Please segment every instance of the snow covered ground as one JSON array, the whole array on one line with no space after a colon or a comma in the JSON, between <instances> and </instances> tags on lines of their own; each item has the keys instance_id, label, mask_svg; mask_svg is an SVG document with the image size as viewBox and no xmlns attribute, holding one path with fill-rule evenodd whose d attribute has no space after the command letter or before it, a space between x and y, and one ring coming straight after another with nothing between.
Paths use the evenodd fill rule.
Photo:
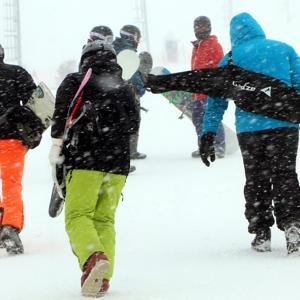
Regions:
<instances>
[{"instance_id":1,"label":"snow covered ground","mask_svg":"<svg viewBox=\"0 0 300 300\"><path fill-rule=\"evenodd\" d=\"M117 214L117 246L115 274L111 283L111 290L105 299L128 300L260 300L265 299L279 300L299 297L298 292L300 269L300 258L287 258L286 253L284 235L274 227L271 253L254 253L249 247L252 237L247 232L247 224L243 215L244 208L243 189L244 176L240 152L217 161L208 169L199 160L191 158L190 153L197 148L194 128L188 119L178 120L179 113L160 96L148 94L142 104L150 110L147 114L143 113L140 146L140 150L148 155L147 160L134 162L137 168L136 172L128 177L127 183L124 193L124 201L120 203ZM47 157L51 139L47 136L40 147L28 154L24 182L24 195L26 218L25 228L21 235L26 253L22 256L8 257L4 251L0 251L0 300L75 300L83 299L80 295L80 271L76 260L71 251L64 229L63 215L56 219L48 217L48 204L52 185ZM232 114L228 117L228 122L232 121Z\"/></svg>"}]
</instances>

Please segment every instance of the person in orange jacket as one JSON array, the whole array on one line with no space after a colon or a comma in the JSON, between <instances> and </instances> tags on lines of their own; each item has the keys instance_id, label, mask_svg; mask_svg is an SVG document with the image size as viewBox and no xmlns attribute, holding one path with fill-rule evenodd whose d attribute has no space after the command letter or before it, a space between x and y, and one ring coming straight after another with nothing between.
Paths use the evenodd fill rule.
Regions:
<instances>
[{"instance_id":1,"label":"person in orange jacket","mask_svg":"<svg viewBox=\"0 0 300 300\"><path fill-rule=\"evenodd\" d=\"M23 113L22 105L25 105L30 98L36 86L31 76L26 70L19 66L4 63L4 49L0 44L0 165L2 185L2 196L0 200L0 248L6 248L7 254L22 254L24 250L19 234L23 227L24 219L22 195L22 180L25 155L29 147L24 141L24 136L26 129L22 124L28 128L32 125L35 126L35 121Z\"/></svg>"},{"instance_id":2,"label":"person in orange jacket","mask_svg":"<svg viewBox=\"0 0 300 300\"><path fill-rule=\"evenodd\" d=\"M222 58L224 56L222 46L220 45L216 36L211 34L211 23L209 18L205 16L199 16L194 21L194 31L196 38L196 40L192 42L193 48L191 62L191 70L197 70L207 68L217 67L219 62ZM201 94L193 94L193 107L192 118L196 131L198 139L198 148L200 148L202 131L204 114L206 105L207 95ZM216 154L219 158L224 157L225 147L225 138L223 126L221 124L216 137L216 144L215 146ZM192 157L200 157L199 150L192 152Z\"/></svg>"}]
</instances>

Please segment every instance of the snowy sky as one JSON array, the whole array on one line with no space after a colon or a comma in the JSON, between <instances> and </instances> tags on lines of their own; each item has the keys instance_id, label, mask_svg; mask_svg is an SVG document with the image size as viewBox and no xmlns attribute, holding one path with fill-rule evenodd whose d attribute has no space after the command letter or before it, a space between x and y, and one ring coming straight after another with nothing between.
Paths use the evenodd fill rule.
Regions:
<instances>
[{"instance_id":1,"label":"snowy sky","mask_svg":"<svg viewBox=\"0 0 300 300\"><path fill-rule=\"evenodd\" d=\"M82 46L85 42L90 29L94 26L102 24L110 26L117 36L121 25L136 22L135 0L83 0L20 0L23 65L30 70L34 70L39 73L55 72L59 64L66 60L79 58ZM193 19L199 15L206 15L211 18L213 26L213 33L217 35L227 51L229 47L229 21L230 15L245 11L252 13L264 27L268 37L285 41L292 44L299 52L300 48L295 42L300 39L297 32L299 25L298 13L300 9L300 1L294 0L190 0L181 1L167 0L148 0L147 5L151 51L156 61L160 61L164 54L164 42L166 38L172 38L179 41L182 65L189 66L190 52L190 42L193 38Z\"/></svg>"}]
</instances>

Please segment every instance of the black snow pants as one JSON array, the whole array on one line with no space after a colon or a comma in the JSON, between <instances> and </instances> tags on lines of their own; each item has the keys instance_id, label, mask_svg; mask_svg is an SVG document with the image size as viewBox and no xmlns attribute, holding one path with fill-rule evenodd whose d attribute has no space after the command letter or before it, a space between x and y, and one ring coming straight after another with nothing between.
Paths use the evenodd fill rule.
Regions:
<instances>
[{"instance_id":1,"label":"black snow pants","mask_svg":"<svg viewBox=\"0 0 300 300\"><path fill-rule=\"evenodd\" d=\"M248 230L250 233L254 233L260 228L271 227L274 223L273 209L278 228L283 231L287 224L300 221L300 189L296 171L296 161L298 146L299 132L297 128L278 128L275 129L237 134L243 158L246 178L244 193L246 203L245 215L249 223Z\"/></svg>"},{"instance_id":2,"label":"black snow pants","mask_svg":"<svg viewBox=\"0 0 300 300\"><path fill-rule=\"evenodd\" d=\"M140 97L136 96L135 95L135 99L137 107L139 113L138 128L136 132L130 135L130 155L132 156L138 152L138 147L139 133L141 118L141 112Z\"/></svg>"}]
</instances>

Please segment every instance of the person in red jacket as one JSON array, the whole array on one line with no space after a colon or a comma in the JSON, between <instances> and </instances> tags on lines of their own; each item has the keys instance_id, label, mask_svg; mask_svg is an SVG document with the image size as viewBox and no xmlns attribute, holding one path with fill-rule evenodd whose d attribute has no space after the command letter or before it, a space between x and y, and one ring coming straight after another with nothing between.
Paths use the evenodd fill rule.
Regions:
<instances>
[{"instance_id":1,"label":"person in red jacket","mask_svg":"<svg viewBox=\"0 0 300 300\"><path fill-rule=\"evenodd\" d=\"M205 16L199 16L194 21L194 31L196 38L196 40L192 42L193 46L191 65L192 70L197 70L207 68L217 67L219 62L222 58L224 56L222 46L220 45L216 36L211 34L211 23L209 18ZM198 138L198 148L200 148L204 114L206 105L207 95L201 94L193 94L193 109L192 118ZM225 147L225 138L223 125L222 124L217 132L215 149L217 157L221 158L224 157ZM192 153L192 157L200 157L199 150L197 150Z\"/></svg>"}]
</instances>

